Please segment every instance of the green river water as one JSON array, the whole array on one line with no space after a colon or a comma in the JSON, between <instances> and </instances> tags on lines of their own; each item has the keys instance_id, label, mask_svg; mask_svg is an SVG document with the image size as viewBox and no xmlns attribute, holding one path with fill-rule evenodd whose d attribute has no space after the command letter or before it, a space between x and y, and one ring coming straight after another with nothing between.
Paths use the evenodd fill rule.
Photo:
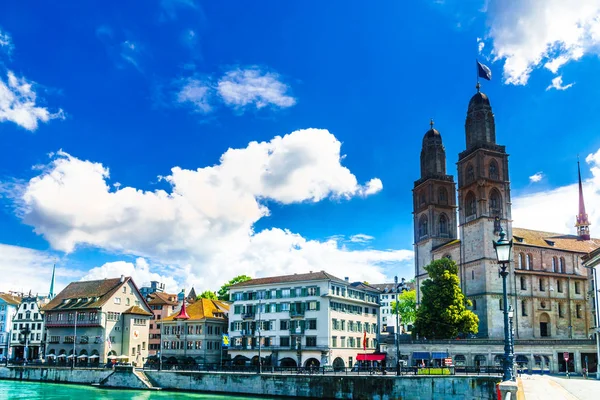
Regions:
<instances>
[{"instance_id":1,"label":"green river water","mask_svg":"<svg viewBox=\"0 0 600 400\"><path fill-rule=\"evenodd\" d=\"M127 400L165 400L169 399L180 400L238 400L275 399L268 397L247 397L230 395L196 394L160 391L156 392L132 390L100 389L89 386L15 381L0 380L0 399L33 399L56 400L74 399L81 400L106 400L110 399Z\"/></svg>"}]
</instances>

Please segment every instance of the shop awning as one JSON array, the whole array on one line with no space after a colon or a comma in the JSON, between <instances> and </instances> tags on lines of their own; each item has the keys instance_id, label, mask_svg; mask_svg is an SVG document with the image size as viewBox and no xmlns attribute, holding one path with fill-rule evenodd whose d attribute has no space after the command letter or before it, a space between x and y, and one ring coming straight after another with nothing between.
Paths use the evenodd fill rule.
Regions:
<instances>
[{"instance_id":1,"label":"shop awning","mask_svg":"<svg viewBox=\"0 0 600 400\"><path fill-rule=\"evenodd\" d=\"M428 352L413 352L413 359L428 360L430 359L430 353Z\"/></svg>"},{"instance_id":2,"label":"shop awning","mask_svg":"<svg viewBox=\"0 0 600 400\"><path fill-rule=\"evenodd\" d=\"M443 359L448 358L448 353L446 352L433 352L432 355L432 359Z\"/></svg>"},{"instance_id":3,"label":"shop awning","mask_svg":"<svg viewBox=\"0 0 600 400\"><path fill-rule=\"evenodd\" d=\"M382 361L386 358L386 354L358 354L356 360L359 361Z\"/></svg>"}]
</instances>

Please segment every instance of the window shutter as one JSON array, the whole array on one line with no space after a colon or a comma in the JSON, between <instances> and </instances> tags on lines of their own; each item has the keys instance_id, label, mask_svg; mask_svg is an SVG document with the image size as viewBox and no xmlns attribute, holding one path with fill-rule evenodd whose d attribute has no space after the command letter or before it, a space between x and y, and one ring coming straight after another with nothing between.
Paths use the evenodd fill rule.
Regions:
<instances>
[{"instance_id":1,"label":"window shutter","mask_svg":"<svg viewBox=\"0 0 600 400\"><path fill-rule=\"evenodd\" d=\"M316 309L317 311L320 310L320 303L318 300L316 303Z\"/></svg>"},{"instance_id":2,"label":"window shutter","mask_svg":"<svg viewBox=\"0 0 600 400\"><path fill-rule=\"evenodd\" d=\"M307 295L307 288L302 288L301 291L301 295L304 297L308 296Z\"/></svg>"},{"instance_id":3,"label":"window shutter","mask_svg":"<svg viewBox=\"0 0 600 400\"><path fill-rule=\"evenodd\" d=\"M271 294L269 290L268 289L265 293L264 298L266 299L270 299Z\"/></svg>"},{"instance_id":4,"label":"window shutter","mask_svg":"<svg viewBox=\"0 0 600 400\"><path fill-rule=\"evenodd\" d=\"M301 312L305 312L306 310L306 303L300 303Z\"/></svg>"},{"instance_id":5,"label":"window shutter","mask_svg":"<svg viewBox=\"0 0 600 400\"><path fill-rule=\"evenodd\" d=\"M248 300L248 294L249 293L245 292L244 291L242 299L244 300Z\"/></svg>"},{"instance_id":6,"label":"window shutter","mask_svg":"<svg viewBox=\"0 0 600 400\"><path fill-rule=\"evenodd\" d=\"M277 290L276 293L276 298L280 299L282 297L282 293L281 290Z\"/></svg>"},{"instance_id":7,"label":"window shutter","mask_svg":"<svg viewBox=\"0 0 600 400\"><path fill-rule=\"evenodd\" d=\"M278 303L276 305L276 312L281 312L281 305L282 304Z\"/></svg>"},{"instance_id":8,"label":"window shutter","mask_svg":"<svg viewBox=\"0 0 600 400\"><path fill-rule=\"evenodd\" d=\"M233 302L234 300L234 293L231 293L229 294L230 300L231 301Z\"/></svg>"},{"instance_id":9,"label":"window shutter","mask_svg":"<svg viewBox=\"0 0 600 400\"><path fill-rule=\"evenodd\" d=\"M318 287L316 287L316 295L319 296L320 294L320 288Z\"/></svg>"},{"instance_id":10,"label":"window shutter","mask_svg":"<svg viewBox=\"0 0 600 400\"><path fill-rule=\"evenodd\" d=\"M300 320L299 322L301 330L303 331L305 328L305 324L306 326L305 322L307 321L303 320Z\"/></svg>"},{"instance_id":11,"label":"window shutter","mask_svg":"<svg viewBox=\"0 0 600 400\"><path fill-rule=\"evenodd\" d=\"M234 322L231 322L230 325L230 331L234 331Z\"/></svg>"}]
</instances>

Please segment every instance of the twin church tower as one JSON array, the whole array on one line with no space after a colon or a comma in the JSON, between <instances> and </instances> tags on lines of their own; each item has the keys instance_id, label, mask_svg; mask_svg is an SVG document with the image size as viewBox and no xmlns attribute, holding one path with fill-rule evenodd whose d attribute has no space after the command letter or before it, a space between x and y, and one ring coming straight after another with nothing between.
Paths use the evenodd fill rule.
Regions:
<instances>
[{"instance_id":1,"label":"twin church tower","mask_svg":"<svg viewBox=\"0 0 600 400\"><path fill-rule=\"evenodd\" d=\"M479 83L476 94L469 101L465 125L466 149L459 154L457 166L458 176L458 187L453 176L448 174L446 168L446 156L440 132L434 128L432 120L430 130L424 134L420 159L420 178L414 184L413 195L415 271L418 302L421 298L420 285L428 276L424 268L433 260L448 256L459 265L459 276L462 290L473 302L473 309L480 318L479 335L483 337L503 337L502 305L498 304L502 294L501 280L498 276L498 266L492 242L497 239L501 228L506 232L509 238L513 237L508 155L505 146L497 144L495 120L489 98L479 90ZM573 239L589 239L587 216L578 216L578 231L588 236ZM512 282L510 289L514 308L518 307L516 283Z\"/></svg>"}]
</instances>

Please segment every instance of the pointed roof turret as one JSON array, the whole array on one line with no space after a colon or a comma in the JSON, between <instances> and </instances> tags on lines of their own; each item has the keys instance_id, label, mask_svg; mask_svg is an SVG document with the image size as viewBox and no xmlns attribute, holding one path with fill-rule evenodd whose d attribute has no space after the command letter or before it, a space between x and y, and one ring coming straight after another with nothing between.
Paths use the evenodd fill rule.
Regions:
<instances>
[{"instance_id":1,"label":"pointed roof turret","mask_svg":"<svg viewBox=\"0 0 600 400\"><path fill-rule=\"evenodd\" d=\"M578 237L582 240L590 240L589 226L590 224L585 208L585 207L580 169L579 157L577 162L578 166L578 173L579 195L579 212L576 218L576 225Z\"/></svg>"},{"instance_id":2,"label":"pointed roof turret","mask_svg":"<svg viewBox=\"0 0 600 400\"><path fill-rule=\"evenodd\" d=\"M187 312L186 307L186 300L184 297L182 300L182 306L179 312L173 319L176 320L186 320L190 319L190 317ZM182 289L182 293L184 294L185 293Z\"/></svg>"},{"instance_id":3,"label":"pointed roof turret","mask_svg":"<svg viewBox=\"0 0 600 400\"><path fill-rule=\"evenodd\" d=\"M51 280L49 294L48 296L51 301L55 296L54 290L55 280L55 265L54 263L53 268Z\"/></svg>"},{"instance_id":4,"label":"pointed roof turret","mask_svg":"<svg viewBox=\"0 0 600 400\"><path fill-rule=\"evenodd\" d=\"M432 118L429 123L430 129L425 134L423 138L421 155L420 159L421 163L421 178L432 178L446 175L446 158L445 149L442 142L442 138L440 132L434 128L434 122Z\"/></svg>"}]
</instances>

